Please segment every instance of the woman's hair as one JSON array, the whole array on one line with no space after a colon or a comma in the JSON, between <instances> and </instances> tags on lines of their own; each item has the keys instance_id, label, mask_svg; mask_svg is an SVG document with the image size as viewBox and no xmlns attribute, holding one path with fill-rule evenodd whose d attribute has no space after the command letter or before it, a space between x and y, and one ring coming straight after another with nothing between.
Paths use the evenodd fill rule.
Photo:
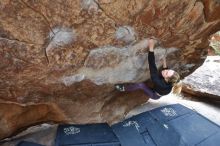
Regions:
<instances>
[{"instance_id":1,"label":"woman's hair","mask_svg":"<svg viewBox=\"0 0 220 146\"><path fill-rule=\"evenodd\" d=\"M172 84L173 88L172 89L172 93L175 94L180 94L182 89L182 82L180 80L180 76L175 70L174 73L169 79L168 77L168 82Z\"/></svg>"},{"instance_id":2,"label":"woman's hair","mask_svg":"<svg viewBox=\"0 0 220 146\"><path fill-rule=\"evenodd\" d=\"M178 81L180 82L174 84L172 89L172 93L178 95L181 93L182 87L182 81Z\"/></svg>"}]
</instances>

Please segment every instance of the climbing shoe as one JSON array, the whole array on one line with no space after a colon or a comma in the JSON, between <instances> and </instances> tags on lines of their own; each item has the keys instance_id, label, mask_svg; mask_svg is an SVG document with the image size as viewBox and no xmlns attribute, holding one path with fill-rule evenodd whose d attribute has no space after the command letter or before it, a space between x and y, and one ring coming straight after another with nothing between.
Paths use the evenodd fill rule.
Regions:
<instances>
[{"instance_id":1,"label":"climbing shoe","mask_svg":"<svg viewBox=\"0 0 220 146\"><path fill-rule=\"evenodd\" d=\"M121 84L117 84L116 86L115 84L115 88L120 91L123 92L125 91L125 86Z\"/></svg>"}]
</instances>

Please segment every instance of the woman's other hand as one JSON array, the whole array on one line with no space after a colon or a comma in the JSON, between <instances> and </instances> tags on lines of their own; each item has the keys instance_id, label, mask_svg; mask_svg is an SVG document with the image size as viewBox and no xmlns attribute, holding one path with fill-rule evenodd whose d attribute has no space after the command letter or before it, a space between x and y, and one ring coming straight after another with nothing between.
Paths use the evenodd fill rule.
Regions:
<instances>
[{"instance_id":1,"label":"woman's other hand","mask_svg":"<svg viewBox=\"0 0 220 146\"><path fill-rule=\"evenodd\" d=\"M150 38L148 42L149 44L149 50L150 52L154 52L154 47L157 42L155 39Z\"/></svg>"}]
</instances>

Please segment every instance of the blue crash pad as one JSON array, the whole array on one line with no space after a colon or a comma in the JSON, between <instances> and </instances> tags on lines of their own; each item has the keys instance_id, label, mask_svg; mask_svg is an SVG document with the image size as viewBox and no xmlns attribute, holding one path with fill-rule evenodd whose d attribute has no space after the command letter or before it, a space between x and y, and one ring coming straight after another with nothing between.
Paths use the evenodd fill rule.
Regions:
<instances>
[{"instance_id":1,"label":"blue crash pad","mask_svg":"<svg viewBox=\"0 0 220 146\"><path fill-rule=\"evenodd\" d=\"M31 142L26 141L22 141L18 143L17 146L44 146L42 145Z\"/></svg>"},{"instance_id":2,"label":"blue crash pad","mask_svg":"<svg viewBox=\"0 0 220 146\"><path fill-rule=\"evenodd\" d=\"M100 123L102 124L97 124L77 125L59 125L57 130L57 134L55 142L55 146L100 146L121 146L119 141L115 134L113 132L111 128L108 124L104 123Z\"/></svg>"},{"instance_id":3,"label":"blue crash pad","mask_svg":"<svg viewBox=\"0 0 220 146\"><path fill-rule=\"evenodd\" d=\"M204 145L211 146L215 146L219 145L220 141L220 126L212 122L203 116L194 111L187 108L179 104L173 104L175 105L170 105L157 108L147 112L142 113L125 120L125 121L118 123L112 126L113 130L117 136L122 146L169 146L178 146L193 145L206 146Z\"/></svg>"}]
</instances>

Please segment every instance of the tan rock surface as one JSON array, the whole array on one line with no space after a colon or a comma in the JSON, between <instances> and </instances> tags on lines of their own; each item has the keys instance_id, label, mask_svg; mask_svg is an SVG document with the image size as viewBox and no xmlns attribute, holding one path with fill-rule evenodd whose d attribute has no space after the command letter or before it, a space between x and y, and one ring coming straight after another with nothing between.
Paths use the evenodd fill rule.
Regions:
<instances>
[{"instance_id":1,"label":"tan rock surface","mask_svg":"<svg viewBox=\"0 0 220 146\"><path fill-rule=\"evenodd\" d=\"M0 113L1 117L0 124L1 124L0 129L0 137L3 137L8 136L12 134L16 134L13 132L19 132L18 129L17 130L18 126L20 129L19 130L23 130L28 126L35 125L36 123L49 122L53 121L56 122L67 121L67 119L55 104L43 104L45 103L40 104L20 105L20 104L8 102L9 103L4 102L0 102L0 106L1 108Z\"/></svg>"},{"instance_id":2,"label":"tan rock surface","mask_svg":"<svg viewBox=\"0 0 220 146\"><path fill-rule=\"evenodd\" d=\"M168 63L175 69L180 71L183 76L187 75L200 65L207 51L208 42L207 40L208 36L218 30L220 26L219 3L217 0L206 0L202 1L190 0L172 0L168 1L140 0L113 0L85 1L77 0L71 1L57 0L53 1L45 0L34 1L26 0L0 0L0 97L2 106L0 108L0 123L4 123L0 125L0 139L9 136L18 130L40 122L50 121L59 122L63 122L67 120L74 123L103 122L103 121L114 122L123 117L124 114L134 107L149 100L142 92L136 92L131 94L125 93L119 93L114 90L113 84L125 82L136 82L143 81L149 78L148 69L146 59L146 51L141 50L135 45L140 45L147 37L154 36L160 39L169 52L172 49L168 47L175 47L178 51L172 52L168 56ZM119 26L129 26L133 28L136 33L128 33L133 29L129 29L126 35L135 34L130 40L134 38L133 42L125 42L115 39L115 34ZM157 58L164 54L164 48L158 48L156 54ZM19 124L14 123L13 118L17 118L21 115ZM116 52L107 53L109 48L115 48ZM36 112L46 106L47 108L41 112ZM144 49L148 43L141 44ZM119 53L124 49L125 53ZM90 54L96 51L95 55ZM12 105L7 103L12 101ZM12 106L15 110L10 110ZM13 115L11 119L8 115Z\"/></svg>"}]
</instances>

